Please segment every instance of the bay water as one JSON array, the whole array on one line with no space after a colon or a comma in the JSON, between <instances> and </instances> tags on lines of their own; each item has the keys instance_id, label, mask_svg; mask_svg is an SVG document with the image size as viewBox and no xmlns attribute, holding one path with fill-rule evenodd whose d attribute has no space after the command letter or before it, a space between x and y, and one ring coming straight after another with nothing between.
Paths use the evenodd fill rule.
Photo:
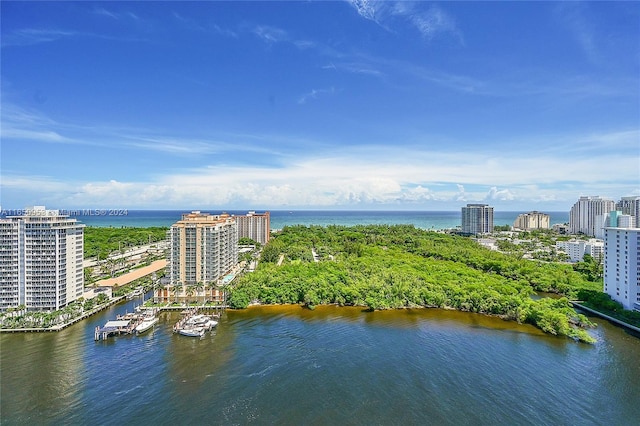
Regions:
<instances>
[{"instance_id":1,"label":"bay water","mask_svg":"<svg viewBox=\"0 0 640 426\"><path fill-rule=\"evenodd\" d=\"M312 424L445 424L458 425L573 424L634 425L640 417L640 339L602 320L592 334L599 340L594 346L543 334L536 328L481 315L435 309L365 312L360 308L327 306L309 310L299 306L255 307L238 311L226 311L216 329L201 339L175 335L171 329L181 314L165 312L154 329L140 336L121 336L94 342L93 329L120 314L132 311L138 299L111 308L57 333L0 334L0 424L5 425L37 424L96 425L149 424Z\"/></svg>"}]
</instances>

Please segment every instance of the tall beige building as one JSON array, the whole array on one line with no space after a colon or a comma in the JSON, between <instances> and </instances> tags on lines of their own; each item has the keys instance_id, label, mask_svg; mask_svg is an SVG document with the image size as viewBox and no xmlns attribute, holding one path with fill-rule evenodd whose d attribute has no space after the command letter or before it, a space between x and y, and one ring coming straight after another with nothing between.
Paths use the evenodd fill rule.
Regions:
<instances>
[{"instance_id":1,"label":"tall beige building","mask_svg":"<svg viewBox=\"0 0 640 426\"><path fill-rule=\"evenodd\" d=\"M269 241L270 235L270 212L260 213L256 213L254 210L245 215L238 215L234 217L238 225L238 238L247 237L263 245Z\"/></svg>"},{"instance_id":2,"label":"tall beige building","mask_svg":"<svg viewBox=\"0 0 640 426\"><path fill-rule=\"evenodd\" d=\"M550 225L550 217L548 214L542 213L536 211L532 211L532 212L521 214L517 217L513 224L513 228L524 230L541 229L549 229Z\"/></svg>"},{"instance_id":3,"label":"tall beige building","mask_svg":"<svg viewBox=\"0 0 640 426\"><path fill-rule=\"evenodd\" d=\"M176 286L182 286L203 285L216 283L237 264L238 252L238 230L235 218L227 214L215 215L194 211L194 212L182 215L182 219L172 225L169 231L170 249L170 259L168 267L171 285Z\"/></svg>"}]
</instances>

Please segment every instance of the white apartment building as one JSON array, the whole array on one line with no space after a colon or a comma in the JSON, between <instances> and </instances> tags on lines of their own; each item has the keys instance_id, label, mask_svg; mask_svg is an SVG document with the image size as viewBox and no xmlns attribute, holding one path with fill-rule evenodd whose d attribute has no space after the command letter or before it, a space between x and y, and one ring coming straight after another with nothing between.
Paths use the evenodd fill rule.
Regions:
<instances>
[{"instance_id":1,"label":"white apartment building","mask_svg":"<svg viewBox=\"0 0 640 426\"><path fill-rule=\"evenodd\" d=\"M515 219L513 226L514 229L528 230L537 229L549 229L550 225L550 217L548 214L542 213L536 211L532 211L532 212L521 214Z\"/></svg>"},{"instance_id":2,"label":"white apartment building","mask_svg":"<svg viewBox=\"0 0 640 426\"><path fill-rule=\"evenodd\" d=\"M614 210L602 216L597 216L597 222L602 224L601 228L596 229L596 238L600 239L604 239L605 227L635 228L636 226L635 218L631 215L625 214L618 210Z\"/></svg>"},{"instance_id":3,"label":"white apartment building","mask_svg":"<svg viewBox=\"0 0 640 426\"><path fill-rule=\"evenodd\" d=\"M585 254L588 254L597 260L602 261L604 257L604 241L596 239L582 240L574 240L567 241L556 241L556 249L565 253L570 257L571 262L579 262L583 260Z\"/></svg>"},{"instance_id":4,"label":"white apartment building","mask_svg":"<svg viewBox=\"0 0 640 426\"><path fill-rule=\"evenodd\" d=\"M615 204L614 200L602 198L598 196L583 196L578 200L570 210L569 225L569 230L571 234L577 234L581 233L588 236L596 236L599 231L604 227L604 216L611 211L615 210Z\"/></svg>"},{"instance_id":5,"label":"white apartment building","mask_svg":"<svg viewBox=\"0 0 640 426\"><path fill-rule=\"evenodd\" d=\"M605 233L604 292L610 295L612 299L621 303L626 310L640 310L640 228L606 227Z\"/></svg>"},{"instance_id":6,"label":"white apartment building","mask_svg":"<svg viewBox=\"0 0 640 426\"><path fill-rule=\"evenodd\" d=\"M235 215L233 216L236 221L238 228L238 239L245 237L249 238L263 245L267 243L270 237L270 212L260 213L256 213L255 211L251 211L244 215Z\"/></svg>"},{"instance_id":7,"label":"white apartment building","mask_svg":"<svg viewBox=\"0 0 640 426\"><path fill-rule=\"evenodd\" d=\"M493 232L494 226L493 222L494 214L493 207L489 206L486 204L467 204L467 206L462 208L462 221L461 232L464 234L476 234L489 233Z\"/></svg>"},{"instance_id":8,"label":"white apartment building","mask_svg":"<svg viewBox=\"0 0 640 426\"><path fill-rule=\"evenodd\" d=\"M30 311L51 311L60 309L83 296L84 281L83 268L83 225L56 210L46 210L42 205L25 210L23 215L8 217L0 220L0 310L5 310L23 305Z\"/></svg>"},{"instance_id":9,"label":"white apartment building","mask_svg":"<svg viewBox=\"0 0 640 426\"><path fill-rule=\"evenodd\" d=\"M194 211L194 212L182 215L182 219L171 226L169 231L170 251L168 268L171 285L186 286L211 283L216 283L237 264L238 254L238 231L237 224L234 218L227 214L215 215Z\"/></svg>"}]
</instances>

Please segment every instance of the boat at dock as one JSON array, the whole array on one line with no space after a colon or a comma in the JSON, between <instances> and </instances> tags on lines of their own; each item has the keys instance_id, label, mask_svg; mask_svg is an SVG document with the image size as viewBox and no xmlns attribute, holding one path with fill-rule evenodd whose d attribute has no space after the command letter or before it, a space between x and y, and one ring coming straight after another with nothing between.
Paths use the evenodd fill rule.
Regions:
<instances>
[{"instance_id":1,"label":"boat at dock","mask_svg":"<svg viewBox=\"0 0 640 426\"><path fill-rule=\"evenodd\" d=\"M127 300L130 300L136 297L144 296L144 288L142 287L138 287L135 289L127 294Z\"/></svg>"},{"instance_id":2,"label":"boat at dock","mask_svg":"<svg viewBox=\"0 0 640 426\"><path fill-rule=\"evenodd\" d=\"M179 334L190 337L203 337L206 332L206 330L202 327L193 327L191 328L182 328L177 331Z\"/></svg>"},{"instance_id":3,"label":"boat at dock","mask_svg":"<svg viewBox=\"0 0 640 426\"><path fill-rule=\"evenodd\" d=\"M174 326L174 332L185 336L194 337L202 337L208 331L214 328L219 323L211 315L197 314L196 311L191 311Z\"/></svg>"},{"instance_id":4,"label":"boat at dock","mask_svg":"<svg viewBox=\"0 0 640 426\"><path fill-rule=\"evenodd\" d=\"M108 321L103 327L96 326L94 333L94 338L96 341L101 340L106 340L109 336L124 334L131 334L140 323L142 318L131 317L127 318L118 317L117 320Z\"/></svg>"},{"instance_id":5,"label":"boat at dock","mask_svg":"<svg viewBox=\"0 0 640 426\"><path fill-rule=\"evenodd\" d=\"M136 326L135 330L137 334L143 333L153 327L155 324L159 322L159 318L157 318L158 308L143 308L139 307L135 309L138 313L137 315L141 318L141 322Z\"/></svg>"},{"instance_id":6,"label":"boat at dock","mask_svg":"<svg viewBox=\"0 0 640 426\"><path fill-rule=\"evenodd\" d=\"M143 333L151 328L157 323L160 321L157 317L153 317L151 318L147 318L143 319L141 323L135 328L136 333L139 334Z\"/></svg>"}]
</instances>

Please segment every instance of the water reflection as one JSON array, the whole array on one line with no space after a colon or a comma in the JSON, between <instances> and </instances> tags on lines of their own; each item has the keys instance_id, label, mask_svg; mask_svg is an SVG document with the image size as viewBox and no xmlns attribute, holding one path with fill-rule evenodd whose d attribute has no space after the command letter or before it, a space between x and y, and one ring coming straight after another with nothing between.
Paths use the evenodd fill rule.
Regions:
<instances>
[{"instance_id":1,"label":"water reflection","mask_svg":"<svg viewBox=\"0 0 640 426\"><path fill-rule=\"evenodd\" d=\"M297 306L260 307L226 312L214 332L200 340L173 334L172 327L179 317L179 313L163 313L156 329L142 336L125 336L94 343L92 329L134 306L121 305L59 333L0 335L0 387L2 424L136 424L228 424L265 423L320 424L402 423L419 424L624 424L640 416L640 362L640 340L603 321L593 332L599 343L592 345L577 343L569 339L546 335L536 328L481 315L435 309L365 312L360 308L318 307L313 311Z\"/></svg>"}]
</instances>

